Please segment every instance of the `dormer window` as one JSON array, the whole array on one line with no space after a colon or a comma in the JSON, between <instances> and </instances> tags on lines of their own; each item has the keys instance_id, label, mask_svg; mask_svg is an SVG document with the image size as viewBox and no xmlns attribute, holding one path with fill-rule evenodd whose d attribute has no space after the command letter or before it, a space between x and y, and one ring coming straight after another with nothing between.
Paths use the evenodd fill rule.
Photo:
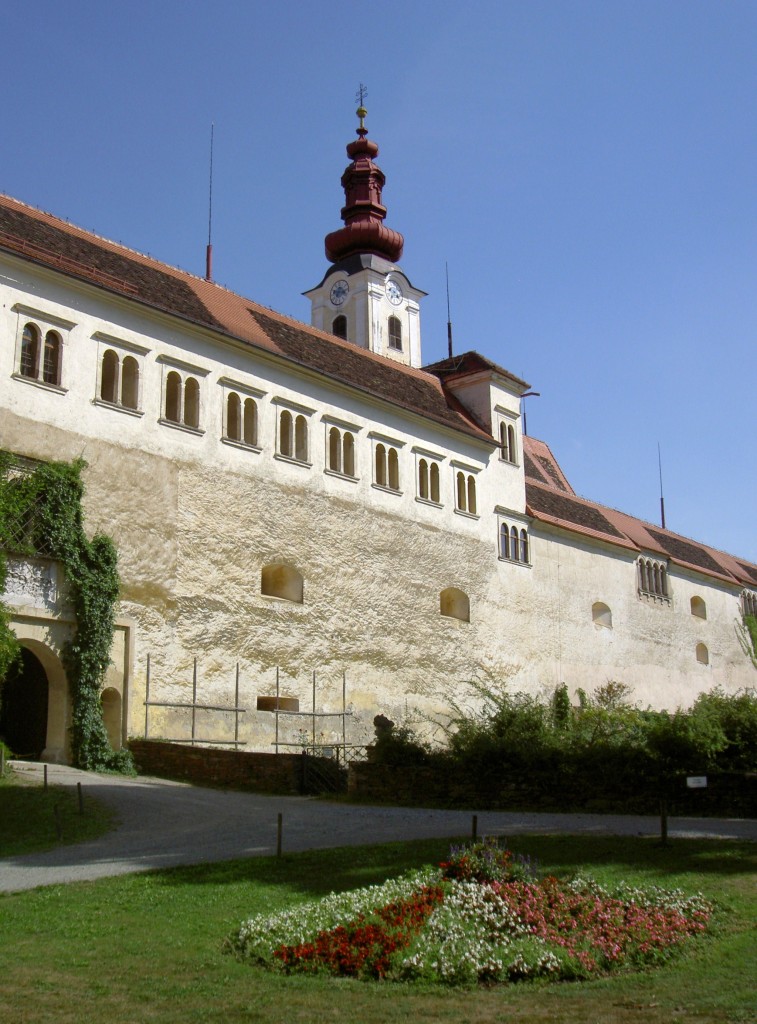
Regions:
<instances>
[{"instance_id":1,"label":"dormer window","mask_svg":"<svg viewBox=\"0 0 757 1024\"><path fill-rule=\"evenodd\" d=\"M388 345L390 349L397 351L402 351L402 328L401 321L395 316L388 317Z\"/></svg>"}]
</instances>

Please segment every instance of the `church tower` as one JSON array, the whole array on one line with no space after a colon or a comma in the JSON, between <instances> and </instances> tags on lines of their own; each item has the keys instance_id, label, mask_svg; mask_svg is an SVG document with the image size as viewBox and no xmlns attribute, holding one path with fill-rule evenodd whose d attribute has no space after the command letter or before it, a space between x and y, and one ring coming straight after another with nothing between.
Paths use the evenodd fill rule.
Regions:
<instances>
[{"instance_id":1,"label":"church tower","mask_svg":"<svg viewBox=\"0 0 757 1024\"><path fill-rule=\"evenodd\" d=\"M313 326L343 338L365 349L414 367L421 367L420 300L426 293L414 288L397 263L402 254L404 242L403 235L383 225L387 210L381 202L385 176L373 160L379 153L378 145L367 138L364 121L368 111L361 105L356 112L359 119L358 138L347 145L347 154L351 161L340 178L345 194L345 204L340 213L345 226L325 236L325 254L332 265L318 285L304 294L311 302L311 322Z\"/></svg>"}]
</instances>

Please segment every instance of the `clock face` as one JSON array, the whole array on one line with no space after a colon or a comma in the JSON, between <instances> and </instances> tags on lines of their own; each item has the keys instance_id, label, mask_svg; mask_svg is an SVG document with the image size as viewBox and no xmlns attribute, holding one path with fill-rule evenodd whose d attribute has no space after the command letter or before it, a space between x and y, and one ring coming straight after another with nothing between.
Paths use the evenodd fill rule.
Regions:
<instances>
[{"instance_id":1,"label":"clock face","mask_svg":"<svg viewBox=\"0 0 757 1024\"><path fill-rule=\"evenodd\" d=\"M402 292L398 284L393 280L391 279L386 282L386 294L390 301L394 305L399 305L401 302L403 297Z\"/></svg>"},{"instance_id":2,"label":"clock face","mask_svg":"<svg viewBox=\"0 0 757 1024\"><path fill-rule=\"evenodd\" d=\"M349 291L349 286L346 280L339 280L333 284L330 293L330 299L333 305L340 306L347 298Z\"/></svg>"}]
</instances>

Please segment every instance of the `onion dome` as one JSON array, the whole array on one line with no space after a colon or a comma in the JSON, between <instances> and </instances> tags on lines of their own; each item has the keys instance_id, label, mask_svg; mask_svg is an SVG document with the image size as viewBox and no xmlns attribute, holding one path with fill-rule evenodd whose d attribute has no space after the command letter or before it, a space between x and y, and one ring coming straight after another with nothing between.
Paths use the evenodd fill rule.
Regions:
<instances>
[{"instance_id":1,"label":"onion dome","mask_svg":"<svg viewBox=\"0 0 757 1024\"><path fill-rule=\"evenodd\" d=\"M405 238L400 233L386 227L383 223L387 210L381 203L381 195L386 177L373 160L379 153L378 145L367 138L367 129L363 126L367 111L361 104L356 113L361 122L357 131L358 138L347 145L346 150L351 162L345 170L341 179L346 201L341 211L344 227L327 235L325 239L325 249L327 260L335 263L355 254L375 254L395 263L401 258Z\"/></svg>"}]
</instances>

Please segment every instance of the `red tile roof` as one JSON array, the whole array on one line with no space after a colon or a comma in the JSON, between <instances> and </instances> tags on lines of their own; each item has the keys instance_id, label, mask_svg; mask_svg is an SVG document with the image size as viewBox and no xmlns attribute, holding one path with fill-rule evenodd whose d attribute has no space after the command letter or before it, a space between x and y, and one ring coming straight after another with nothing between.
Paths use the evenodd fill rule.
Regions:
<instances>
[{"instance_id":1,"label":"red tile roof","mask_svg":"<svg viewBox=\"0 0 757 1024\"><path fill-rule=\"evenodd\" d=\"M536 438L524 437L524 464L526 479L526 503L528 513L536 520L629 549L658 555L691 570L742 586L754 587L757 582L757 567L700 543L575 495L548 446Z\"/></svg>"},{"instance_id":2,"label":"red tile roof","mask_svg":"<svg viewBox=\"0 0 757 1024\"><path fill-rule=\"evenodd\" d=\"M493 443L491 438L445 389L438 375L392 361L274 312L220 286L105 239L6 196L0 195L0 248L50 268L241 341L252 348L264 350L341 383L363 390L385 401L459 431Z\"/></svg>"}]
</instances>

